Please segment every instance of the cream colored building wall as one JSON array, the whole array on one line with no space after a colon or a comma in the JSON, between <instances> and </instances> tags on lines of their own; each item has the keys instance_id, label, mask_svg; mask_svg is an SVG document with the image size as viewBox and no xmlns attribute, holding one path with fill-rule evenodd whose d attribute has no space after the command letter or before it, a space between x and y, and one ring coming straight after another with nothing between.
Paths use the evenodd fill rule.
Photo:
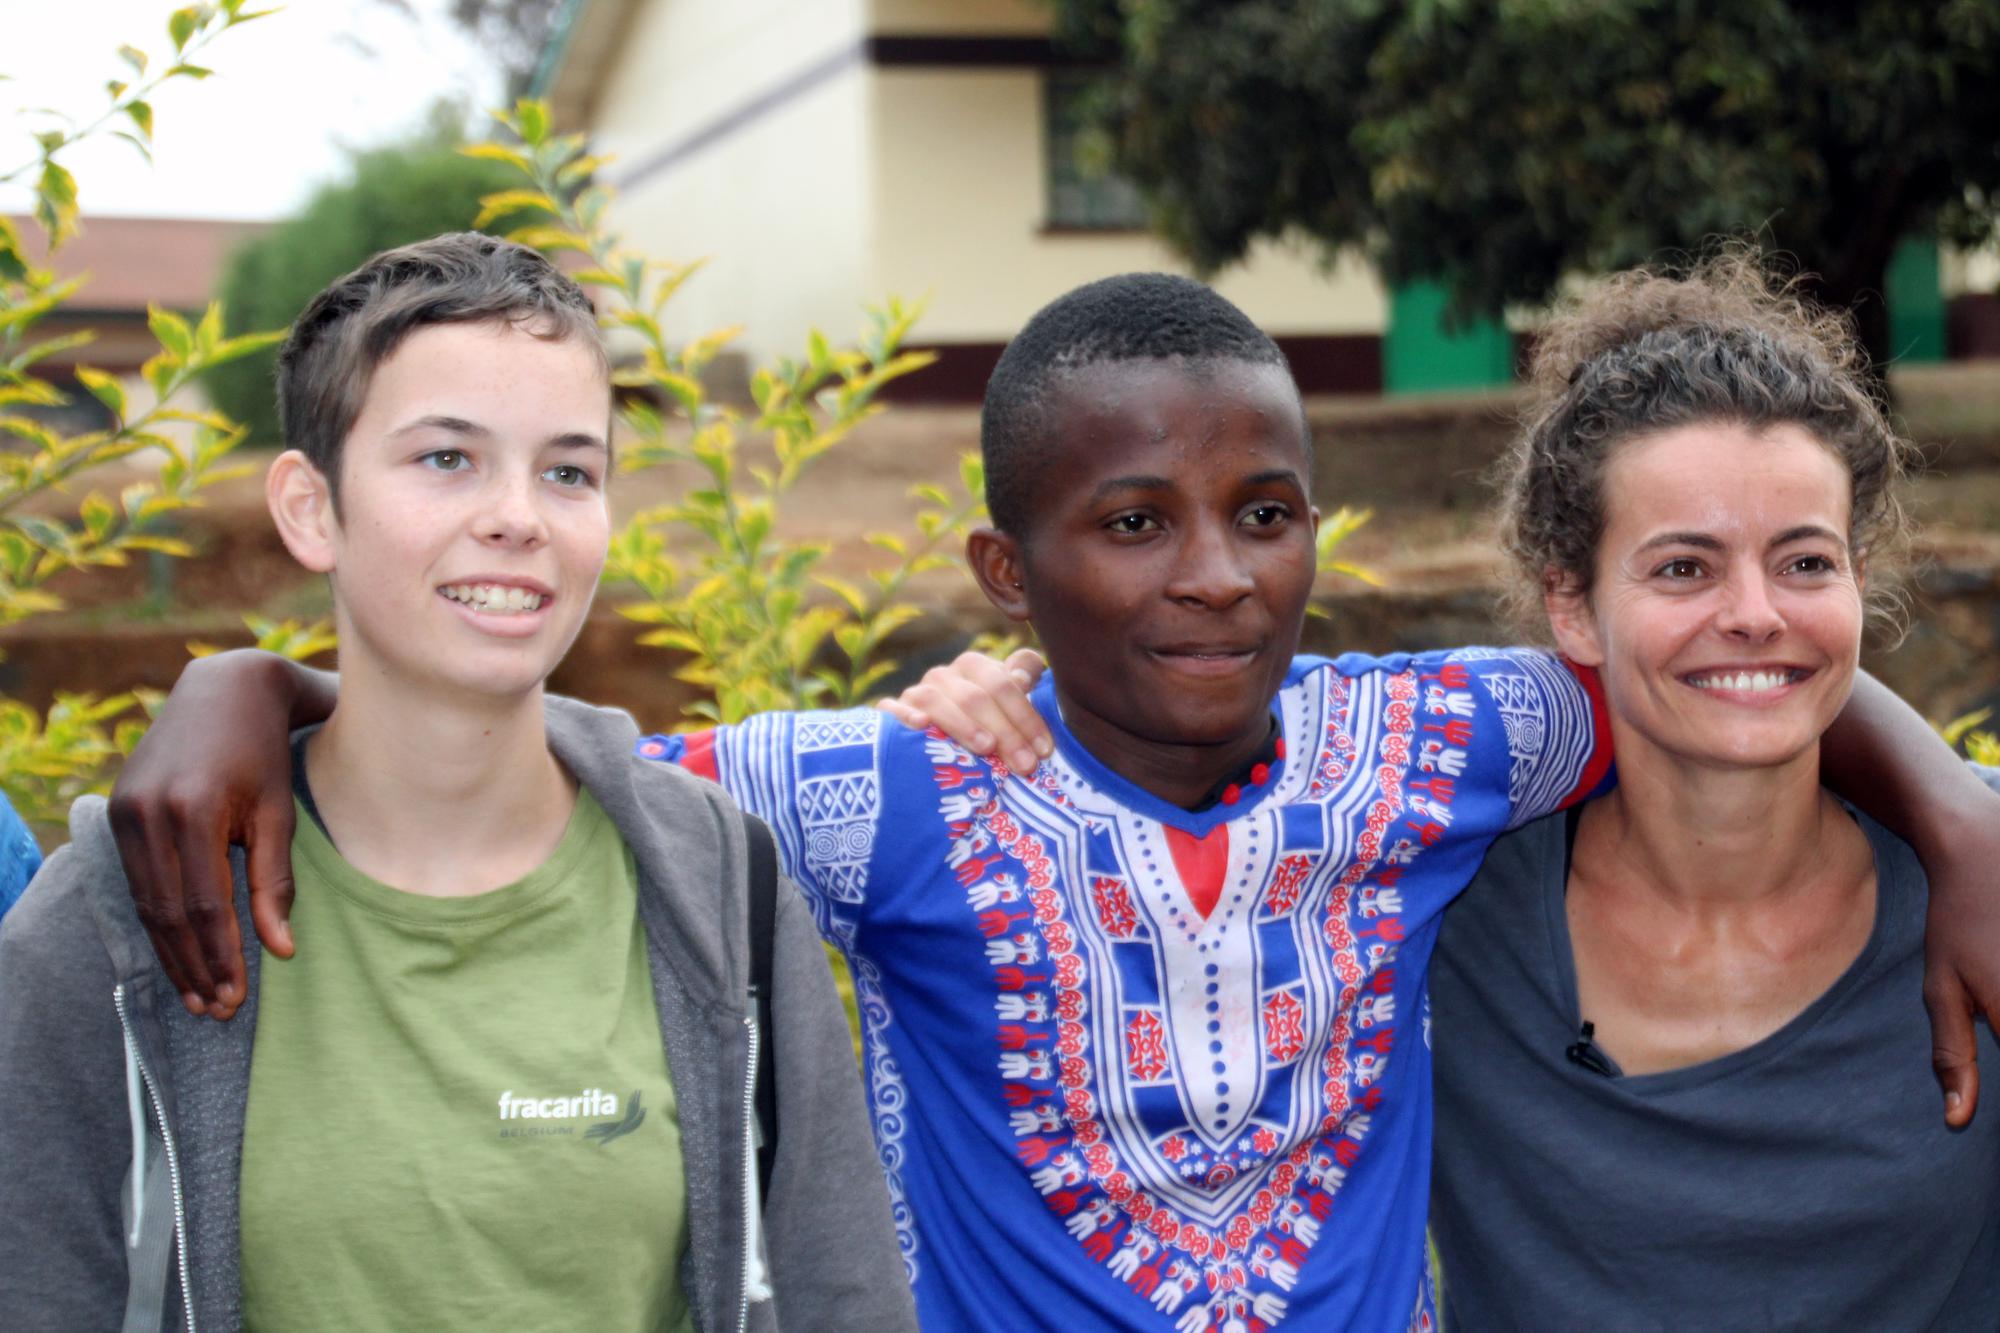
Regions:
<instances>
[{"instance_id":1,"label":"cream colored building wall","mask_svg":"<svg viewBox=\"0 0 2000 1333\"><path fill-rule=\"evenodd\" d=\"M652 0L641 4L597 103L592 128L595 147L618 157L607 176L622 188L611 221L633 246L663 260L709 259L708 267L686 285L668 309L670 333L682 338L734 323L747 326L737 347L757 358L802 351L809 326L843 337L859 327L869 191L868 70L857 49L866 30L863 0ZM662 171L646 174L648 160L827 63L845 60L835 72Z\"/></svg>"},{"instance_id":2,"label":"cream colored building wall","mask_svg":"<svg viewBox=\"0 0 2000 1333\"><path fill-rule=\"evenodd\" d=\"M2000 291L2000 241L1971 251L1945 248L1940 255L1940 287L1947 300L1960 295L1975 293L1984 294Z\"/></svg>"},{"instance_id":3,"label":"cream colored building wall","mask_svg":"<svg viewBox=\"0 0 2000 1333\"><path fill-rule=\"evenodd\" d=\"M1085 281L1129 270L1186 269L1162 243L1142 234L1052 234L1044 231L1046 200L1041 74L1031 70L889 68L872 71L873 186L865 290L930 298L918 335L921 341L998 341L1011 336L1044 302ZM1387 319L1386 293L1370 268L1358 261L1341 263L1328 274L1305 248L1264 245L1217 278L1217 288L1273 334L1381 333ZM880 11L920 8L909 0L875 0Z\"/></svg>"}]
</instances>

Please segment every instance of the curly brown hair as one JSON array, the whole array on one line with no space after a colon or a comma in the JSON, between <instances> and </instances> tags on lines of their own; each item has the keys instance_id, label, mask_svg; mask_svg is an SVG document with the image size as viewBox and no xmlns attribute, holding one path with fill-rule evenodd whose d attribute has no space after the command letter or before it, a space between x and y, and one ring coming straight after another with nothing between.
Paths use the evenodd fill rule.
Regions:
<instances>
[{"instance_id":1,"label":"curly brown hair","mask_svg":"<svg viewBox=\"0 0 2000 1333\"><path fill-rule=\"evenodd\" d=\"M1869 562L1867 604L1871 616L1895 622L1901 610L1894 577L1908 539L1908 518L1898 491L1915 452L1895 431L1868 384L1865 358L1846 314L1815 307L1753 247L1735 244L1678 272L1642 268L1611 276L1560 308L1535 343L1529 378L1533 393L1526 424L1503 463L1502 541L1516 568L1508 601L1523 629L1546 631L1542 595L1551 585L1586 597L1592 589L1596 553L1605 525L1603 475L1616 446L1630 439L1698 423L1731 423L1753 430L1780 424L1796 424L1822 443L1845 465L1853 483L1848 547Z\"/></svg>"}]
</instances>

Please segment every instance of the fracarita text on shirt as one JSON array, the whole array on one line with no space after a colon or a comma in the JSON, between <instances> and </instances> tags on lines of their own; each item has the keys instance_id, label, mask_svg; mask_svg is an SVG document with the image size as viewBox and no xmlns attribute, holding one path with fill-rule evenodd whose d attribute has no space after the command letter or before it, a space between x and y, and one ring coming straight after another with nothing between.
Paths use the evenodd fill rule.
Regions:
<instances>
[{"instance_id":1,"label":"fracarita text on shirt","mask_svg":"<svg viewBox=\"0 0 2000 1333\"><path fill-rule=\"evenodd\" d=\"M543 1119L564 1119L618 1115L619 1101L615 1095L591 1088L574 1095L549 1098L517 1097L510 1090L501 1092L498 1100L499 1118L503 1120L538 1118Z\"/></svg>"}]
</instances>

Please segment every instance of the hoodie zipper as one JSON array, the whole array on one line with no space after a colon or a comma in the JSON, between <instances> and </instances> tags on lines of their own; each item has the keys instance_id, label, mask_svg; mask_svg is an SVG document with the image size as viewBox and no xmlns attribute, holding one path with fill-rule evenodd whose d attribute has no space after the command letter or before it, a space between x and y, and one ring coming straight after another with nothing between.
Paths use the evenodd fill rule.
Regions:
<instances>
[{"instance_id":1,"label":"hoodie zipper","mask_svg":"<svg viewBox=\"0 0 2000 1333\"><path fill-rule=\"evenodd\" d=\"M167 1120L153 1075L140 1054L128 1012L124 983L119 983L114 989L114 1000L127 1050L139 1072L153 1113L160 1126L165 1147L173 1199L177 1267L183 1299L186 1333L197 1333L191 1291L184 1195L176 1141ZM144 1188L142 1180L137 1187Z\"/></svg>"},{"instance_id":2,"label":"hoodie zipper","mask_svg":"<svg viewBox=\"0 0 2000 1333\"><path fill-rule=\"evenodd\" d=\"M747 1031L747 1059L743 1087L743 1131L744 1165L741 1182L744 1202L744 1255L741 1277L741 1294L739 1308L738 1333L747 1333L747 1328L752 1272L758 1235L756 1212L757 1202L750 1173L756 1169L755 1117L755 1082L758 1065L760 1036L754 1015L746 1015L744 1021Z\"/></svg>"}]
</instances>

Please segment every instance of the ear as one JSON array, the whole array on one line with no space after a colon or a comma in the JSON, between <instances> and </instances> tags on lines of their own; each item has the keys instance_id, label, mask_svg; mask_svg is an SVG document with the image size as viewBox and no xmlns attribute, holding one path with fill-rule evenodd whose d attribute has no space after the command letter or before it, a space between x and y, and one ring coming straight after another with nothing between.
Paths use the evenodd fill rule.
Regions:
<instances>
[{"instance_id":1,"label":"ear","mask_svg":"<svg viewBox=\"0 0 2000 1333\"><path fill-rule=\"evenodd\" d=\"M1021 545L1013 535L991 528L978 528L967 536L966 558L974 577L987 599L1010 620L1024 622L1030 619L1030 601L1024 586L1026 580Z\"/></svg>"},{"instance_id":2,"label":"ear","mask_svg":"<svg viewBox=\"0 0 2000 1333\"><path fill-rule=\"evenodd\" d=\"M316 573L330 573L335 565L337 519L333 516L332 491L325 477L297 450L287 450L271 463L266 479L266 501L285 547L300 564Z\"/></svg>"},{"instance_id":3,"label":"ear","mask_svg":"<svg viewBox=\"0 0 2000 1333\"><path fill-rule=\"evenodd\" d=\"M1563 656L1580 665L1596 667L1604 665L1604 653L1594 613L1588 596L1574 580L1551 570L1545 574L1543 582L1544 607L1559 651Z\"/></svg>"}]
</instances>

